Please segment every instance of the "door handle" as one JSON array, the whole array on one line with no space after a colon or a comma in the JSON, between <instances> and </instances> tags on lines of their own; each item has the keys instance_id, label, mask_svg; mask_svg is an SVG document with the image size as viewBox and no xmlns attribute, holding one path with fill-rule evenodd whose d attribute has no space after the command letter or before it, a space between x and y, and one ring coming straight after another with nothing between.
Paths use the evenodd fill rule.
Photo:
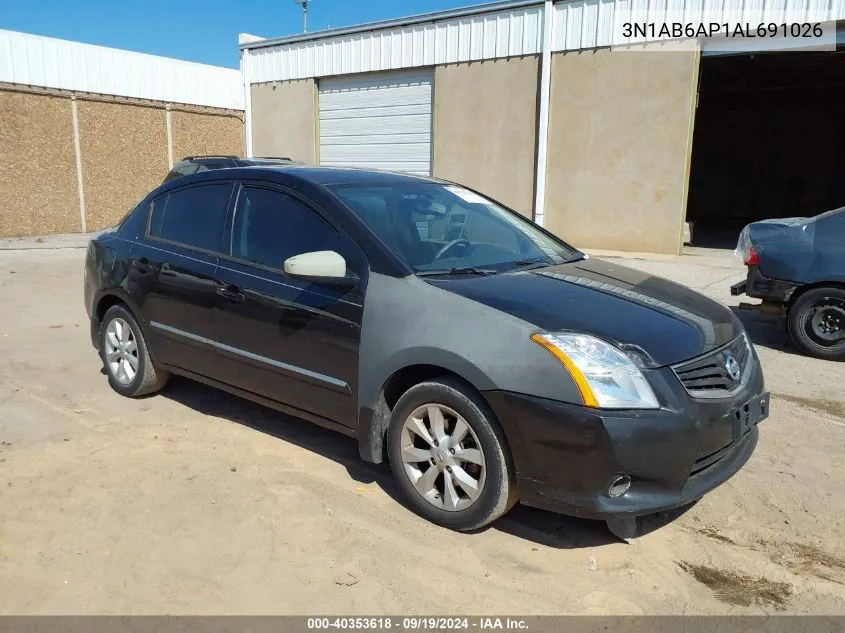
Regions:
<instances>
[{"instance_id":1,"label":"door handle","mask_svg":"<svg viewBox=\"0 0 845 633\"><path fill-rule=\"evenodd\" d=\"M142 258L139 260L132 260L131 264L132 268L139 272L143 274L150 274L153 270L153 265L146 258Z\"/></svg>"},{"instance_id":2,"label":"door handle","mask_svg":"<svg viewBox=\"0 0 845 633\"><path fill-rule=\"evenodd\" d=\"M224 298L228 301L234 303L242 303L245 299L245 295L239 291L237 287L232 285L218 285L217 290L217 294Z\"/></svg>"}]
</instances>

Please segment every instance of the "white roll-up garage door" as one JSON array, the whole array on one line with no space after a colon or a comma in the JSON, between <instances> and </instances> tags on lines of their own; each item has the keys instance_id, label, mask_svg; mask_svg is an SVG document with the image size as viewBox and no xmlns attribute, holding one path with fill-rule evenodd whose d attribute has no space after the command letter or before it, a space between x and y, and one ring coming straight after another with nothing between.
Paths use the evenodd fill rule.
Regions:
<instances>
[{"instance_id":1,"label":"white roll-up garage door","mask_svg":"<svg viewBox=\"0 0 845 633\"><path fill-rule=\"evenodd\" d=\"M320 80L319 88L319 112L320 164L330 166L350 166L401 171L424 175L431 174L432 72L415 72L368 75Z\"/></svg>"}]
</instances>

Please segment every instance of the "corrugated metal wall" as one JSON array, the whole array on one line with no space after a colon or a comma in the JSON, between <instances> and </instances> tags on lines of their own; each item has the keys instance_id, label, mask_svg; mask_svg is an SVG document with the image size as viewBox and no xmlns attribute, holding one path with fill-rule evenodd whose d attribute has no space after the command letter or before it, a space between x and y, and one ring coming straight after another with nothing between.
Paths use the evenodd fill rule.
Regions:
<instances>
[{"instance_id":1,"label":"corrugated metal wall","mask_svg":"<svg viewBox=\"0 0 845 633\"><path fill-rule=\"evenodd\" d=\"M741 23L756 24L772 22L781 23L787 15L790 22L845 20L845 1L841 0L575 0L555 4L552 43L552 51L586 49L631 43L639 40L622 37L624 22L657 23L677 21L683 23Z\"/></svg>"},{"instance_id":2,"label":"corrugated metal wall","mask_svg":"<svg viewBox=\"0 0 845 633\"><path fill-rule=\"evenodd\" d=\"M236 70L116 49L4 30L0 30L0 82L152 100L164 102L244 110L244 92L241 72Z\"/></svg>"},{"instance_id":3,"label":"corrugated metal wall","mask_svg":"<svg viewBox=\"0 0 845 633\"><path fill-rule=\"evenodd\" d=\"M538 4L453 18L438 19L434 15L430 21L386 28L363 29L354 33L250 48L244 68L250 83L257 83L437 65L536 54L542 50L543 6ZM845 0L569 0L554 4L552 51L587 49L629 43L636 40L622 37L622 23L630 21L660 23L667 19L687 22L750 23L781 22L786 15L791 22L845 20Z\"/></svg>"},{"instance_id":4,"label":"corrugated metal wall","mask_svg":"<svg viewBox=\"0 0 845 633\"><path fill-rule=\"evenodd\" d=\"M495 58L538 54L542 46L542 5L381 30L367 31L345 36L330 37L251 50L246 71L250 84L311 77L316 77L445 64Z\"/></svg>"}]
</instances>

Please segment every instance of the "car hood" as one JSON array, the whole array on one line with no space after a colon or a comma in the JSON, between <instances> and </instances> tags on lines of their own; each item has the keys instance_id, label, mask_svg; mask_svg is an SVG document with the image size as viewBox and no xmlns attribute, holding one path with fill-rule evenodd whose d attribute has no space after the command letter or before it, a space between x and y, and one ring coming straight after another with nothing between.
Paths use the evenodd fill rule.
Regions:
<instances>
[{"instance_id":1,"label":"car hood","mask_svg":"<svg viewBox=\"0 0 845 633\"><path fill-rule=\"evenodd\" d=\"M638 348L645 352L646 362L653 366L672 364L700 355L727 343L742 332L741 323L728 308L686 287L647 273L595 259L585 259L580 261L538 269L487 276L457 276L426 280L431 284L529 322L546 331L570 330L594 335L624 347Z\"/></svg>"}]
</instances>

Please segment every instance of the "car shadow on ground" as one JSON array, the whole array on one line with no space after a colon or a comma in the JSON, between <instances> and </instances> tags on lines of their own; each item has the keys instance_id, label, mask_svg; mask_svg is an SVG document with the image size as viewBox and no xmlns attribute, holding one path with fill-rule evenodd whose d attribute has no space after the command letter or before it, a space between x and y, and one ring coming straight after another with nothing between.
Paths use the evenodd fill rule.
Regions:
<instances>
[{"instance_id":1,"label":"car shadow on ground","mask_svg":"<svg viewBox=\"0 0 845 633\"><path fill-rule=\"evenodd\" d=\"M362 484L377 484L383 488L393 480L388 464L371 464L360 459L355 440L307 421L280 412L223 391L180 376L173 376L161 394L202 414L223 418L291 443L330 459L344 466L351 479ZM398 495L398 491L386 490L391 496Z\"/></svg>"},{"instance_id":2,"label":"car shadow on ground","mask_svg":"<svg viewBox=\"0 0 845 633\"><path fill-rule=\"evenodd\" d=\"M388 463L370 464L360 458L355 440L341 434L185 378L174 376L160 395L167 397L200 413L228 420L293 444L332 460L345 467L350 478L362 484L375 484L398 503L406 506L395 484ZM498 530L543 546L564 549L589 548L621 542L607 528L604 522L570 517L543 510L517 505L511 512L480 532L490 529ZM638 536L644 535L670 522L687 510L678 511L640 518L638 522Z\"/></svg>"},{"instance_id":3,"label":"car shadow on ground","mask_svg":"<svg viewBox=\"0 0 845 633\"><path fill-rule=\"evenodd\" d=\"M622 542L622 540L610 532L604 522L566 516L525 506L518 505L509 513L494 524L493 528L544 546L563 549L590 548ZM693 507L695 502L680 508L637 518L636 529L636 538L640 538L673 522Z\"/></svg>"},{"instance_id":4,"label":"car shadow on ground","mask_svg":"<svg viewBox=\"0 0 845 633\"><path fill-rule=\"evenodd\" d=\"M765 314L755 310L744 309L737 307L730 307L732 311L741 321L754 345L794 355L800 355L791 340L783 317Z\"/></svg>"}]
</instances>

